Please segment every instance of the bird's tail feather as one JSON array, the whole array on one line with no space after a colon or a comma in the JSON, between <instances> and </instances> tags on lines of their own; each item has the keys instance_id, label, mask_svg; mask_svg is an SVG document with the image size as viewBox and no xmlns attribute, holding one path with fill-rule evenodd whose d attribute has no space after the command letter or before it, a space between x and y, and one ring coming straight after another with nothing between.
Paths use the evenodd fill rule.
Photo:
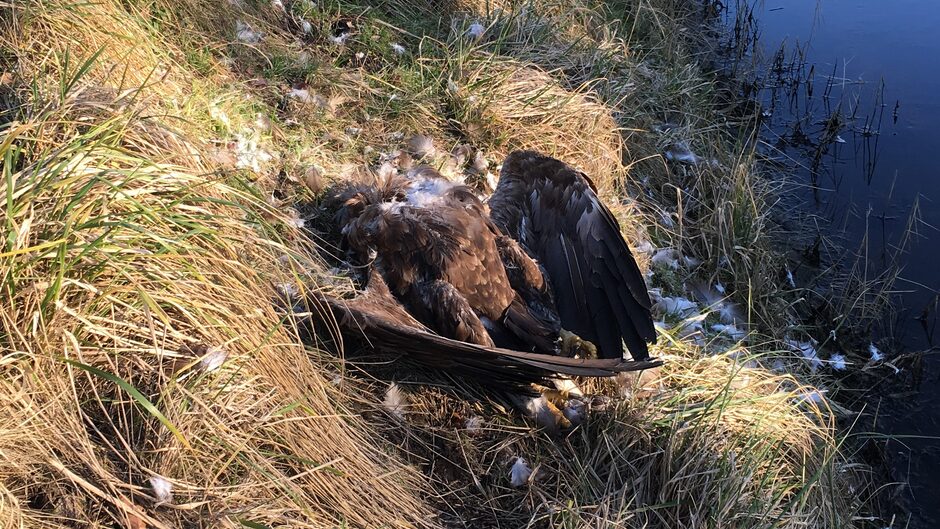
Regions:
<instances>
[{"instance_id":1,"label":"bird's tail feather","mask_svg":"<svg viewBox=\"0 0 940 529\"><path fill-rule=\"evenodd\" d=\"M503 385L527 385L531 383L544 383L550 378L559 374L576 376L607 377L623 372L643 370L661 365L660 361L653 359L638 361L619 359L583 359L487 347L450 339L396 320L385 308L360 298L345 300L323 295L315 295L319 307L329 309L344 334L365 338L374 349L386 353L406 355L429 367L474 377L482 382Z\"/></svg>"}]
</instances>

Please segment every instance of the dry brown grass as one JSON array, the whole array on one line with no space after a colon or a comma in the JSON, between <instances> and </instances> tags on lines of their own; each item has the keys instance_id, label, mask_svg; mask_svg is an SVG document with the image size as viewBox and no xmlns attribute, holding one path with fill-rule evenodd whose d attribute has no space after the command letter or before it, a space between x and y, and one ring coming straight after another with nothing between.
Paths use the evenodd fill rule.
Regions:
<instances>
[{"instance_id":1,"label":"dry brown grass","mask_svg":"<svg viewBox=\"0 0 940 529\"><path fill-rule=\"evenodd\" d=\"M727 154L720 132L708 129L701 78L683 57L681 39L666 38L686 11L675 2L623 2L621 14L585 1L570 12L545 2L528 5L529 19L508 3L497 17L467 3L453 20L429 20L425 38L393 29L415 21L395 19L395 11L429 13L422 5L387 3L373 15L350 7L360 31L341 47L328 42L330 26L344 13L337 5L290 4L290 15L264 5L238 5L222 0L157 1L144 4L29 2L15 8L3 3L2 65L15 76L4 88L18 105L4 120L0 164L7 198L0 209L6 237L0 251L0 523L13 527L113 526L486 527L662 527L849 526L857 502L847 493L830 410L804 400L812 391L795 378L761 369L755 351L774 352L762 343L747 349L715 336L699 347L668 329L656 349L668 365L640 382L591 381L589 389L616 399L580 428L561 438L541 433L472 387L413 385L410 372L396 372L411 401L400 420L381 408L388 369L348 365L331 349L302 344L292 318L279 312L277 285L313 288L333 284L311 245L293 225L290 204L314 194L303 185L314 166L329 180L362 173L412 133L433 136L443 164L452 145L468 141L494 161L514 147L542 149L583 168L599 182L634 244L647 239L706 259L701 271L655 272L670 289L697 278L721 278L773 327L780 326L770 238L765 215L769 194L745 155ZM672 140L685 136L720 163L692 168L668 167L658 155ZM522 455L538 467L534 481L524 489L509 488L507 474L513 457ZM493 38L470 44L456 29L473 17L486 17ZM265 35L257 44L236 41L236 19ZM683 118L673 137L650 132L660 118ZM172 501L157 503L151 477L173 483ZM285 97L291 88L304 88L321 99L305 102ZM392 38L409 46L405 57L387 51ZM297 33L304 16L315 26L308 36ZM615 15L636 21L626 33ZM469 429L465 420L477 416L484 427Z\"/></svg>"},{"instance_id":2,"label":"dry brown grass","mask_svg":"<svg viewBox=\"0 0 940 529\"><path fill-rule=\"evenodd\" d=\"M319 527L344 524L407 527L424 524L431 512L420 497L423 486L414 471L384 454L374 434L327 381L325 367L312 364L298 338L285 327L272 302L285 258L298 269L317 265L291 249L299 233L248 184L210 172L211 149L198 128L170 128L180 122L160 116L161 105L186 92L185 71L177 67L139 92L121 91L147 79L147 68L162 63L164 50L142 46L131 50L107 41L122 35L147 40L115 7L98 4L67 52L83 61L93 49L104 49L93 67L60 100L52 97L56 75L68 75L63 52L47 46L65 46L75 22L70 11L34 7L37 19L5 45L19 51L18 82L35 86L39 97L27 99L5 135L7 201L1 218L11 237L0 255L3 284L2 426L0 430L0 473L3 485L5 527L67 524L171 527L190 524L235 526L240 519L262 524ZM149 479L160 475L173 485L173 501L166 507L155 509ZM225 364L209 373L200 367L209 347L224 351ZM136 400L128 390L91 368L119 377L142 394ZM146 397L166 417L164 422L140 405Z\"/></svg>"},{"instance_id":3,"label":"dry brown grass","mask_svg":"<svg viewBox=\"0 0 940 529\"><path fill-rule=\"evenodd\" d=\"M560 86L554 78L536 68L490 57L462 64L456 70L465 74L455 79L457 90L452 94L464 135L471 144L498 146L497 159L513 150L526 148L538 150L567 161L591 175L597 175L597 184L613 184L625 175L621 152L622 137L608 107L594 100L592 94L583 90L569 90Z\"/></svg>"}]
</instances>

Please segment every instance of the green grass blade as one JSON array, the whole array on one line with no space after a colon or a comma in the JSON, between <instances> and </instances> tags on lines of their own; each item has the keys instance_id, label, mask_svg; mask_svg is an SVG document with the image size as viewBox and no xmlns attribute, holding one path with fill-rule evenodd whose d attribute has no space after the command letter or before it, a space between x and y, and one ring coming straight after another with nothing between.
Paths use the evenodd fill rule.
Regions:
<instances>
[{"instance_id":1,"label":"green grass blade","mask_svg":"<svg viewBox=\"0 0 940 529\"><path fill-rule=\"evenodd\" d=\"M131 395L131 397L149 413L157 419L168 429L188 448L192 448L188 441L176 427L162 413L152 402L130 383L115 375L92 366L68 359L62 359L66 363L114 383Z\"/></svg>"},{"instance_id":2,"label":"green grass blade","mask_svg":"<svg viewBox=\"0 0 940 529\"><path fill-rule=\"evenodd\" d=\"M270 526L260 523L240 518L236 518L236 521L243 526L252 529L271 529Z\"/></svg>"}]
</instances>

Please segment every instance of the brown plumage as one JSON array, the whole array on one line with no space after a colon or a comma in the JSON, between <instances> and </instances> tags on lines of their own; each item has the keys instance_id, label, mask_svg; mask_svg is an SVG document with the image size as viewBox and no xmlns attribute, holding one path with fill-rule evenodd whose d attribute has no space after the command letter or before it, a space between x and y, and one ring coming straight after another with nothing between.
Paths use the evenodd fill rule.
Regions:
<instances>
[{"instance_id":1,"label":"brown plumage","mask_svg":"<svg viewBox=\"0 0 940 529\"><path fill-rule=\"evenodd\" d=\"M620 358L624 342L635 360L649 358L647 343L655 342L655 331L650 313L651 301L642 275L621 234L619 223L606 206L601 202L589 177L556 159L525 151L518 151L509 155L503 165L498 186L489 202L492 219L503 233L515 240L542 265L553 286L555 305L563 327L596 345L603 358Z\"/></svg>"},{"instance_id":2,"label":"brown plumage","mask_svg":"<svg viewBox=\"0 0 940 529\"><path fill-rule=\"evenodd\" d=\"M559 161L532 152L516 151L505 160L498 187L486 205L468 187L449 182L427 166L374 185L348 185L331 193L326 206L333 211L349 265L367 272L368 288L354 300L322 299L346 331L365 335L376 348L413 355L429 365L472 375L489 382L518 383L541 381L555 373L600 377L659 365L649 359L646 344L655 338L644 281L620 233L616 220L598 199L588 178ZM601 359L581 359L558 356L561 329L573 332L598 347ZM623 342L628 347L635 361L623 361Z\"/></svg>"}]
</instances>

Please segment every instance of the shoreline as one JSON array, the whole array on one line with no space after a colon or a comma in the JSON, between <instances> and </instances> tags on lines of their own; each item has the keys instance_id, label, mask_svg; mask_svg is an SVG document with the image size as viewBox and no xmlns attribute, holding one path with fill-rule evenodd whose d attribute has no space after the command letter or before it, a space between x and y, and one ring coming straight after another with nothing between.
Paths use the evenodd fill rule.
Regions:
<instances>
[{"instance_id":1,"label":"shoreline","mask_svg":"<svg viewBox=\"0 0 940 529\"><path fill-rule=\"evenodd\" d=\"M556 526L854 526L869 513L861 493L876 488L841 450L840 409L818 386L844 361L791 329L796 287L778 243L786 235L771 217L781 188L755 170L754 154L730 133L723 95L697 62L696 20L704 8L666 0L608 5L585 0L570 10L543 1L494 9L471 1L443 15L425 2L366 3L195 0L130 7L118 2L66 7L56 4L0 5L5 20L0 97L8 106L0 158L9 191L0 222L15 234L0 251L0 276L4 278L0 399L16 426L0 433L0 497L11 506L0 517L10 527L81 521L155 527L206 523L252 527L336 525L405 527ZM331 181L380 175L393 155L419 145L444 173L484 189L503 155L514 148L541 149L591 174L622 226L655 298L661 336L654 353L668 363L646 377L585 382L585 389L614 399L566 437L548 436L469 385L382 365L385 359L361 358L349 363L326 334L304 344L303 317L317 308L299 306L308 288L348 288L320 257L306 231L321 221L301 207ZM455 154L463 144L481 152L489 167L471 174ZM532 474L523 486L513 486L508 474L521 457Z\"/></svg>"}]
</instances>

